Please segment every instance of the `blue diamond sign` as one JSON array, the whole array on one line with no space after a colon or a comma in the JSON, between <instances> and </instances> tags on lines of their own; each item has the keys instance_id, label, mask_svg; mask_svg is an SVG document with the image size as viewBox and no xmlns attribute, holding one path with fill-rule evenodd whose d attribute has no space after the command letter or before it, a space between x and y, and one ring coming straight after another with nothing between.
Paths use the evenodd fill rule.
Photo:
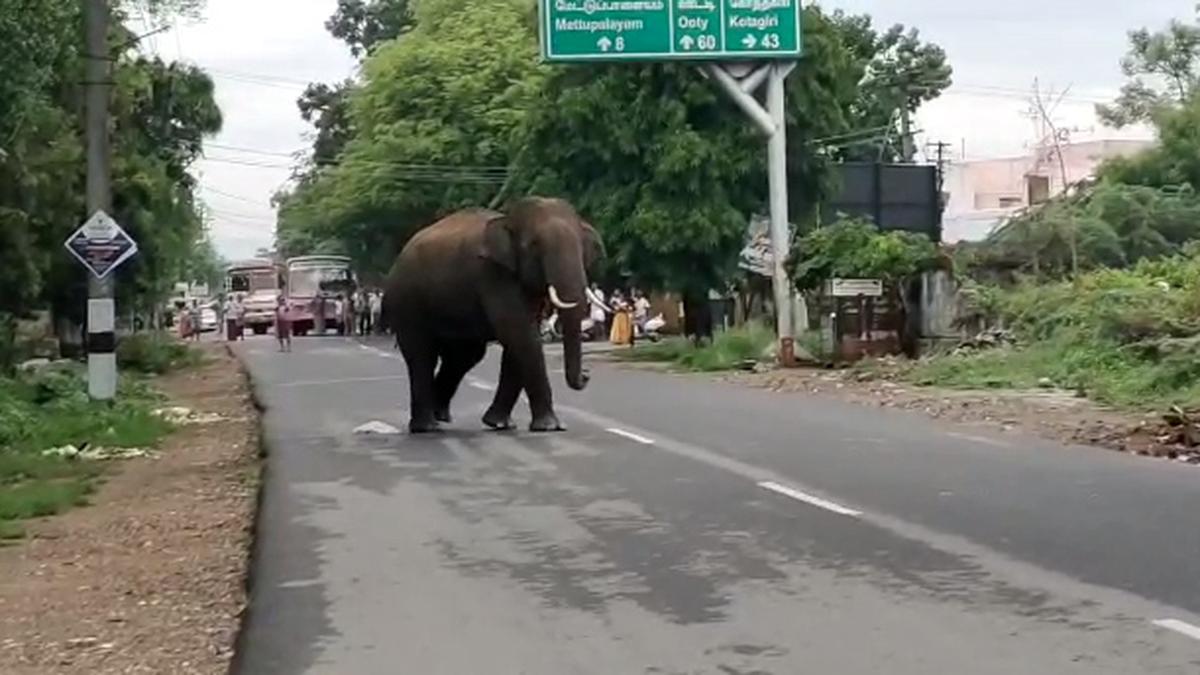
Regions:
<instances>
[{"instance_id":1,"label":"blue diamond sign","mask_svg":"<svg viewBox=\"0 0 1200 675\"><path fill-rule=\"evenodd\" d=\"M73 255L99 279L104 279L111 272L137 253L138 249L136 242L109 216L103 211L98 211L68 238L65 245L69 252Z\"/></svg>"}]
</instances>

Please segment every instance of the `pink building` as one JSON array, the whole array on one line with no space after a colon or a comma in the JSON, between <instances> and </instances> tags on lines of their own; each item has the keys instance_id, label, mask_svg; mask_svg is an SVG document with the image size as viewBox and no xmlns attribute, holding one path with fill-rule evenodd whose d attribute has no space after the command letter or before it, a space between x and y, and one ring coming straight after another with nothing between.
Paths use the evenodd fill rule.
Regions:
<instances>
[{"instance_id":1,"label":"pink building","mask_svg":"<svg viewBox=\"0 0 1200 675\"><path fill-rule=\"evenodd\" d=\"M1022 208L1043 202L1062 193L1065 189L1063 179L1064 169L1068 185L1094 176L1095 169L1106 159L1134 154L1152 146L1155 142L1146 140L1096 140L1062 144L1062 163L1054 146L1040 147L1026 156L966 161L958 162L947 169L943 189L948 197L943 219L943 240L949 243L960 241L976 241L985 238L993 229Z\"/></svg>"}]
</instances>

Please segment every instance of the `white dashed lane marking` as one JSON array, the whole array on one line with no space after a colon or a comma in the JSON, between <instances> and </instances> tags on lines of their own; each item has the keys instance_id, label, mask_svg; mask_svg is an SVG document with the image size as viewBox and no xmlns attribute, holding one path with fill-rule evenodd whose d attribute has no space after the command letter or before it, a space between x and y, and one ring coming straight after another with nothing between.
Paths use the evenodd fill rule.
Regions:
<instances>
[{"instance_id":1,"label":"white dashed lane marking","mask_svg":"<svg viewBox=\"0 0 1200 675\"><path fill-rule=\"evenodd\" d=\"M792 488L772 481L764 481L757 483L760 487L808 504L842 515L854 517L862 516L861 512Z\"/></svg>"},{"instance_id":2,"label":"white dashed lane marking","mask_svg":"<svg viewBox=\"0 0 1200 675\"><path fill-rule=\"evenodd\" d=\"M606 428L608 432L645 445L654 445L655 441L649 438L618 428Z\"/></svg>"},{"instance_id":3,"label":"white dashed lane marking","mask_svg":"<svg viewBox=\"0 0 1200 675\"><path fill-rule=\"evenodd\" d=\"M1151 622L1155 625L1181 634L1196 640L1200 640L1200 628L1192 624L1176 619L1162 619Z\"/></svg>"}]
</instances>

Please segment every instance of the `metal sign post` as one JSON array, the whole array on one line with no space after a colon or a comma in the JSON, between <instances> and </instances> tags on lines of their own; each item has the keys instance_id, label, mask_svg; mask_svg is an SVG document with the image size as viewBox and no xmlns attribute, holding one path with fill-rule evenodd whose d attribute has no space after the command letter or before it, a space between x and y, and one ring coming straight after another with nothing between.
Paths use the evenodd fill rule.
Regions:
<instances>
[{"instance_id":1,"label":"metal sign post","mask_svg":"<svg viewBox=\"0 0 1200 675\"><path fill-rule=\"evenodd\" d=\"M721 88L747 115L768 138L768 165L770 220L771 266L779 342L778 359L781 365L792 368L795 364L794 331L792 313L792 285L786 270L791 238L789 219L786 142L785 79L795 67L795 62L785 63L768 63L750 71L738 67L719 64L706 64L701 71L719 84ZM767 85L766 108L752 95L765 81ZM744 76L740 78L735 76L735 71Z\"/></svg>"},{"instance_id":2,"label":"metal sign post","mask_svg":"<svg viewBox=\"0 0 1200 675\"><path fill-rule=\"evenodd\" d=\"M85 85L87 156L86 204L89 215L94 217L111 208L110 117L110 93L112 84L111 61L108 46L108 31L110 20L109 0L85 0L84 7L86 42L86 60ZM89 280L88 321L88 373L89 395L96 400L112 400L115 396L117 381L115 351L115 318L114 289L111 277L95 272Z\"/></svg>"},{"instance_id":3,"label":"metal sign post","mask_svg":"<svg viewBox=\"0 0 1200 675\"><path fill-rule=\"evenodd\" d=\"M115 395L117 382L115 352L115 305L112 295L112 272L138 252L137 243L103 210L99 210L67 239L64 245L70 253L90 271L87 320L88 332L88 369L89 395L96 400L111 400Z\"/></svg>"},{"instance_id":4,"label":"metal sign post","mask_svg":"<svg viewBox=\"0 0 1200 675\"><path fill-rule=\"evenodd\" d=\"M790 246L786 142L785 80L802 52L801 0L539 0L542 57L548 62L632 61L703 61L701 73L714 80L768 138L771 265L779 340L778 360L785 367L795 366L791 283L785 268ZM765 82L767 87L765 108L753 95ZM760 61L757 67L745 61Z\"/></svg>"}]
</instances>

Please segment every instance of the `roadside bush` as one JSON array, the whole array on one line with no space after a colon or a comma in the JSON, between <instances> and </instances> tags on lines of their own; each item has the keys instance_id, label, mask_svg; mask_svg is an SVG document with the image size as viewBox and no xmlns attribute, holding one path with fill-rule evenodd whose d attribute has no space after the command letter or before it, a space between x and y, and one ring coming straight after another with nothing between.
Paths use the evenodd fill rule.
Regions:
<instances>
[{"instance_id":1,"label":"roadside bush","mask_svg":"<svg viewBox=\"0 0 1200 675\"><path fill-rule=\"evenodd\" d=\"M1075 390L1101 402L1139 408L1178 404L1186 406L1200 405L1200 252L1189 250L1189 254L1139 264L1128 270L1099 270L1069 281L1046 284L1027 282L1011 290L997 292L990 309L994 319L1014 332L1019 346L927 359L916 366L908 375L919 383L971 387L1033 387L1047 384Z\"/></svg>"},{"instance_id":2,"label":"roadside bush","mask_svg":"<svg viewBox=\"0 0 1200 675\"><path fill-rule=\"evenodd\" d=\"M118 364L122 368L146 374L162 374L178 368L196 365L203 359L197 350L162 333L140 333L122 338L117 347Z\"/></svg>"},{"instance_id":3,"label":"roadside bush","mask_svg":"<svg viewBox=\"0 0 1200 675\"><path fill-rule=\"evenodd\" d=\"M711 343L698 345L685 338L671 338L659 343L636 347L621 357L631 360L667 362L688 370L706 372L734 369L749 361L760 361L774 341L774 332L762 324L754 322L744 326L717 333Z\"/></svg>"}]
</instances>

